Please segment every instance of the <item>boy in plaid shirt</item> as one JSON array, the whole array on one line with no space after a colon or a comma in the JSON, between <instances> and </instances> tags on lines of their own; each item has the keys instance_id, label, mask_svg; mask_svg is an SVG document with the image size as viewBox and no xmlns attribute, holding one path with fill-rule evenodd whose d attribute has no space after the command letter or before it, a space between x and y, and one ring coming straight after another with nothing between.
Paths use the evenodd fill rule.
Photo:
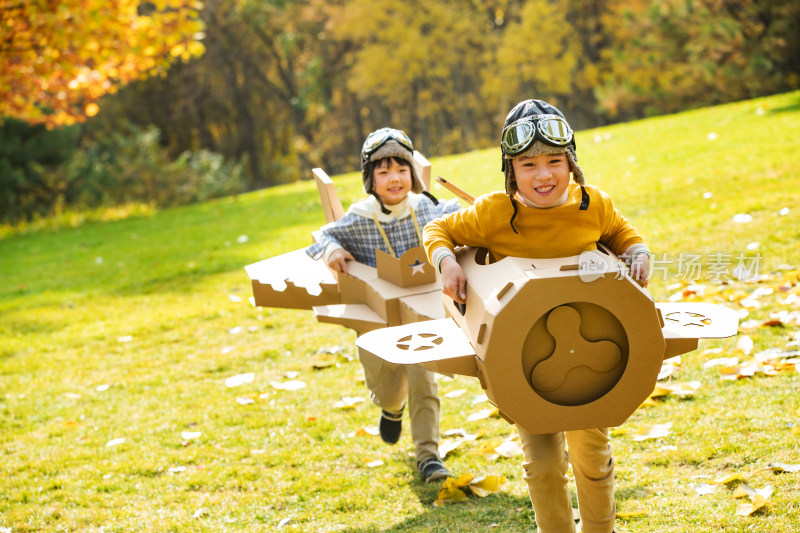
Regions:
<instances>
[{"instance_id":1,"label":"boy in plaid shirt","mask_svg":"<svg viewBox=\"0 0 800 533\"><path fill-rule=\"evenodd\" d=\"M353 260L375 267L375 250L379 249L398 258L409 249L422 245L421 229L430 221L460 209L456 201L439 202L425 190L413 166L413 144L404 132L390 128L383 128L370 134L365 141L361 153L363 183L367 198L351 205L344 217L321 228L319 240L308 249L308 254L315 259L323 259L332 270L347 273L347 262ZM382 409L379 425L380 434L385 443L394 444L399 440L402 428L402 418L407 396L411 422L411 430L418 470L426 482L441 480L449 475L438 454L440 405L434 374L417 365L394 365L369 354L359 354L372 401Z\"/></svg>"}]
</instances>

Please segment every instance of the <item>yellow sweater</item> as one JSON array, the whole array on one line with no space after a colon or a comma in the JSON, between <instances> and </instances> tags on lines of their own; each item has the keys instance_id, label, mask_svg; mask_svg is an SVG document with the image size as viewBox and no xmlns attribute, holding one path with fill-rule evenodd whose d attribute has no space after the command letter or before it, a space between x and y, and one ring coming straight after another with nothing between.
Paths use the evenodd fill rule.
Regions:
<instances>
[{"instance_id":1,"label":"yellow sweater","mask_svg":"<svg viewBox=\"0 0 800 533\"><path fill-rule=\"evenodd\" d=\"M497 261L507 256L539 258L549 258L573 256L596 248L596 242L601 241L619 256L634 244L644 243L636 230L613 206L610 197L598 188L590 185L584 186L590 198L588 209L583 211L579 210L582 197L580 186L572 181L569 186L568 200L561 206L549 208L533 208L516 201L518 211L513 223L518 233L514 233L510 224L513 208L510 200L505 192L494 192L477 198L474 205L445 217L432 221L425 226L423 236L425 249L431 261L433 251L442 246L452 250L459 245L488 248Z\"/></svg>"}]
</instances>

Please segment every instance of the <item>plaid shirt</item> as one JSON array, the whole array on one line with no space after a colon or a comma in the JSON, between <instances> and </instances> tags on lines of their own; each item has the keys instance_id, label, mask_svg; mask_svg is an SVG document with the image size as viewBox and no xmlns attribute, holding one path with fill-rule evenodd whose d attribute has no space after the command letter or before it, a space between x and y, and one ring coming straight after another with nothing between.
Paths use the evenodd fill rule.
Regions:
<instances>
[{"instance_id":1,"label":"plaid shirt","mask_svg":"<svg viewBox=\"0 0 800 533\"><path fill-rule=\"evenodd\" d=\"M375 249L380 249L387 253L391 254L387 247L374 219L361 216L348 211L341 219L323 226L320 231L321 235L319 241L310 246L307 250L308 255L315 259L320 259L328 245L333 244L340 246L352 254L357 261L372 266L376 266ZM394 254L398 257L411 248L422 245L411 216L380 223L393 249ZM440 201L437 206L427 197L422 196L415 211L420 233L427 222L456 211L460 208L456 200Z\"/></svg>"}]
</instances>

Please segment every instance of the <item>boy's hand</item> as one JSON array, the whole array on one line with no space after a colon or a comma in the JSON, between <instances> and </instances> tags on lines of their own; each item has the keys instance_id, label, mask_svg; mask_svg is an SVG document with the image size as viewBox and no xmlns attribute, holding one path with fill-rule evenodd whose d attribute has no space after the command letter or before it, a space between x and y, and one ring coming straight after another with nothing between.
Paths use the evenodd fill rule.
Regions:
<instances>
[{"instance_id":1,"label":"boy's hand","mask_svg":"<svg viewBox=\"0 0 800 533\"><path fill-rule=\"evenodd\" d=\"M650 264L649 256L645 253L639 253L632 261L630 267L631 274L634 279L640 280L643 287L647 287L648 283Z\"/></svg>"},{"instance_id":2,"label":"boy's hand","mask_svg":"<svg viewBox=\"0 0 800 533\"><path fill-rule=\"evenodd\" d=\"M453 257L449 256L444 258L440 264L440 268L442 277L442 292L458 303L466 303L466 277L463 269Z\"/></svg>"},{"instance_id":3,"label":"boy's hand","mask_svg":"<svg viewBox=\"0 0 800 533\"><path fill-rule=\"evenodd\" d=\"M327 261L327 266L335 271L347 274L347 261L353 261L356 259L348 251L342 248L339 248L330 254Z\"/></svg>"}]
</instances>

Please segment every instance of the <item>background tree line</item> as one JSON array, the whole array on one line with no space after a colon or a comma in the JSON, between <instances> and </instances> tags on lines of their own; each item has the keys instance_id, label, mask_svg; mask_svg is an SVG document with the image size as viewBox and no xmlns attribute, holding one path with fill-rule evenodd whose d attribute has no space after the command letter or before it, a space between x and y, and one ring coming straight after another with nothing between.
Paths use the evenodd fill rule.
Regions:
<instances>
[{"instance_id":1,"label":"background tree line","mask_svg":"<svg viewBox=\"0 0 800 533\"><path fill-rule=\"evenodd\" d=\"M517 101L534 96L552 101L565 111L577 129L800 88L800 4L791 0L421 0L389 3L367 0L208 0L198 14L205 26L203 56L173 65L165 74L133 83L99 101L102 111L65 142L84 147L127 131L139 135L151 128L160 133L156 147L170 159L200 151L221 156L242 181L226 191L259 188L308 176L314 165L335 172L357 169L360 144L369 131L389 124L407 131L424 154L437 156L495 145L505 112Z\"/></svg>"}]
</instances>

